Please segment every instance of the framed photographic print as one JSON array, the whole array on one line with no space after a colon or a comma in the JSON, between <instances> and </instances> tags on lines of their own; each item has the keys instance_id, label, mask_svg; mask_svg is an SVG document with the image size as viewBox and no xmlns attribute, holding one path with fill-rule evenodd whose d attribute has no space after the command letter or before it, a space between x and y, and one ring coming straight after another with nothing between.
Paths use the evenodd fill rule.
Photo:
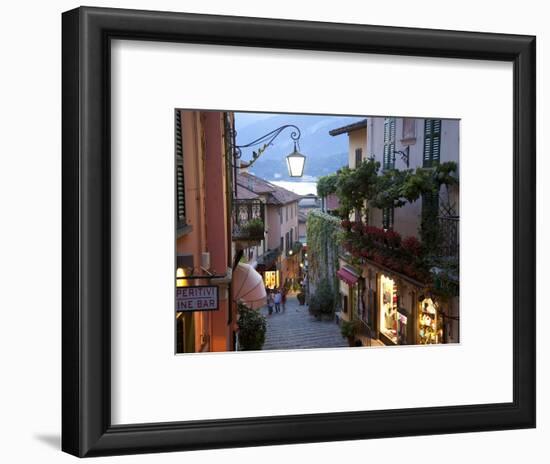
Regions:
<instances>
[{"instance_id":1,"label":"framed photographic print","mask_svg":"<svg viewBox=\"0 0 550 464\"><path fill-rule=\"evenodd\" d=\"M81 7L63 14L63 307L62 450L80 457L105 455L526 428L535 426L535 37L527 36Z\"/></svg>"}]
</instances>

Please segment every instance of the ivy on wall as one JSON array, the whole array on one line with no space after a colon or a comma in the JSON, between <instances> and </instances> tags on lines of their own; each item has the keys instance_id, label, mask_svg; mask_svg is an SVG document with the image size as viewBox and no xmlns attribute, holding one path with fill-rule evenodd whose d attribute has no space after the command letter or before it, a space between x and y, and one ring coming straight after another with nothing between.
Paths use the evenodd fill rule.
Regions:
<instances>
[{"instance_id":1,"label":"ivy on wall","mask_svg":"<svg viewBox=\"0 0 550 464\"><path fill-rule=\"evenodd\" d=\"M339 306L340 302L338 280L336 275L339 265L338 259L339 249L339 234L341 233L340 220L336 217L318 210L313 210L308 214L307 221L308 272L309 292L309 297L317 293L317 290L321 283L327 282L334 297L335 306Z\"/></svg>"}]
</instances>

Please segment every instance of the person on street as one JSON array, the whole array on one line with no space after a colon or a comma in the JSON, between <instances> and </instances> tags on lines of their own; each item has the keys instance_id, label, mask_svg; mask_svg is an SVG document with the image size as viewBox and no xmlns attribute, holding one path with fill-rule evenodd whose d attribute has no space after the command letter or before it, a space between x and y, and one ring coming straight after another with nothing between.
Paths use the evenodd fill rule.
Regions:
<instances>
[{"instance_id":1,"label":"person on street","mask_svg":"<svg viewBox=\"0 0 550 464\"><path fill-rule=\"evenodd\" d=\"M275 308L275 312L278 313L280 312L282 297L280 289L278 289L276 293L274 298Z\"/></svg>"},{"instance_id":2,"label":"person on street","mask_svg":"<svg viewBox=\"0 0 550 464\"><path fill-rule=\"evenodd\" d=\"M283 289L281 301L282 305L282 307L283 313L286 309L286 299L287 297L285 289L284 291Z\"/></svg>"},{"instance_id":3,"label":"person on street","mask_svg":"<svg viewBox=\"0 0 550 464\"><path fill-rule=\"evenodd\" d=\"M274 300L272 292L268 290L267 298L268 314L271 315L272 315L273 311Z\"/></svg>"}]
</instances>

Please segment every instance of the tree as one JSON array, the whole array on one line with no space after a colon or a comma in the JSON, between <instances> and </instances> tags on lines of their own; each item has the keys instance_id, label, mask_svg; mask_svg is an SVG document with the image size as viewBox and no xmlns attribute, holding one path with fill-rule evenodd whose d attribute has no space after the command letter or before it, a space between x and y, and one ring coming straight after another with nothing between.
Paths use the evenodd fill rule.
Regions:
<instances>
[{"instance_id":1,"label":"tree","mask_svg":"<svg viewBox=\"0 0 550 464\"><path fill-rule=\"evenodd\" d=\"M319 197L325 197L336 192L338 177L337 173L333 173L328 175L320 177L317 183L317 193Z\"/></svg>"},{"instance_id":2,"label":"tree","mask_svg":"<svg viewBox=\"0 0 550 464\"><path fill-rule=\"evenodd\" d=\"M359 164L357 168L352 170L347 167L342 168L338 173L338 179L336 183L336 193L340 200L342 217L348 217L350 212L357 211L360 213L367 207L368 202L376 195L378 182L378 172L381 164L371 159L368 159Z\"/></svg>"}]
</instances>

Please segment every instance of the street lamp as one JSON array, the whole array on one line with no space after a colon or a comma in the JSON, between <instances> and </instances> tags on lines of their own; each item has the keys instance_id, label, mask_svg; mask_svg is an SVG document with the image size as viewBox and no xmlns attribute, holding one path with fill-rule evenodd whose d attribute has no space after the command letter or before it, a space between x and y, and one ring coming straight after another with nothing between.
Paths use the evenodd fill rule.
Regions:
<instances>
[{"instance_id":1,"label":"street lamp","mask_svg":"<svg viewBox=\"0 0 550 464\"><path fill-rule=\"evenodd\" d=\"M247 162L241 161L237 167L242 168L247 168L253 165L255 162L284 130L288 128L295 129L290 133L290 137L294 142L294 151L286 157L287 161L287 165L290 177L302 177L306 158L303 154L299 153L297 149L301 135L300 129L296 126L291 124L286 124L246 144L236 145L236 131L230 128L231 142L233 150L233 154L235 161L240 159L242 155L242 149L246 148L259 147L252 152L252 159Z\"/></svg>"},{"instance_id":2,"label":"street lamp","mask_svg":"<svg viewBox=\"0 0 550 464\"><path fill-rule=\"evenodd\" d=\"M306 157L297 151L296 142L294 144L294 151L286 157L288 170L290 177L302 177L305 163L305 159Z\"/></svg>"}]
</instances>

